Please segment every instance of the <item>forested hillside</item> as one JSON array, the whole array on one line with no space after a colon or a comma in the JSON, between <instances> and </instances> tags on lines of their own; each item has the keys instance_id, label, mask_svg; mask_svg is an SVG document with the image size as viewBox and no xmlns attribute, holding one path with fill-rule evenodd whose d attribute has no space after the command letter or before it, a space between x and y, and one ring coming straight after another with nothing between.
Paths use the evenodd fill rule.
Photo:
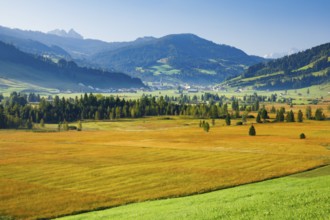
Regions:
<instances>
[{"instance_id":1,"label":"forested hillside","mask_svg":"<svg viewBox=\"0 0 330 220\"><path fill-rule=\"evenodd\" d=\"M288 89L301 88L324 83L328 83L330 78L330 42L289 56L264 63L259 63L248 68L241 76L227 81L227 83L232 86L253 86L258 89Z\"/></svg>"},{"instance_id":2,"label":"forested hillside","mask_svg":"<svg viewBox=\"0 0 330 220\"><path fill-rule=\"evenodd\" d=\"M248 55L241 50L227 45L220 45L204 39L192 34L173 34L158 39L154 38L139 44L133 44L126 47L122 47L115 50L106 51L93 56L92 62L104 67L118 70L126 72L133 76L137 76L147 81L158 81L162 79L166 81L177 82L185 82L197 84L211 84L223 81L226 77L234 76L240 73L249 66L264 60L262 58Z\"/></svg>"},{"instance_id":3,"label":"forested hillside","mask_svg":"<svg viewBox=\"0 0 330 220\"><path fill-rule=\"evenodd\" d=\"M103 89L120 88L128 88L133 87L137 88L145 86L140 80L118 72L110 72L101 70L79 67L75 62L62 59L55 62L47 58L37 56L25 53L10 45L0 42L0 77L11 80L15 80L17 81L48 88L54 88L59 90L86 91L90 91L91 87Z\"/></svg>"}]
</instances>

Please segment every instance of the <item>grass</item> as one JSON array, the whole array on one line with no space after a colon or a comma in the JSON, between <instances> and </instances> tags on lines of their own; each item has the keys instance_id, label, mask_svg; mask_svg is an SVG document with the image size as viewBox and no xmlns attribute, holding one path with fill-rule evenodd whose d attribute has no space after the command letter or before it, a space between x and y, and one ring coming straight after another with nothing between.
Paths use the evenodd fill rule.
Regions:
<instances>
[{"instance_id":1,"label":"grass","mask_svg":"<svg viewBox=\"0 0 330 220\"><path fill-rule=\"evenodd\" d=\"M257 137L248 137L248 126L223 126L225 120L216 120L216 124L207 134L198 127L199 120L174 117L171 121L160 118L147 118L135 120L122 120L118 122L95 122L83 123L83 132L38 133L23 131L0 131L0 202L0 216L10 216L20 219L48 218L97 209L162 198L176 197L206 192L291 174L329 163L330 151L324 146L328 146L329 122L308 121L302 123L256 125ZM306 141L297 138L302 131L307 135Z\"/></svg>"},{"instance_id":2,"label":"grass","mask_svg":"<svg viewBox=\"0 0 330 220\"><path fill-rule=\"evenodd\" d=\"M168 75L179 74L181 70L175 69L171 66L167 64L164 64L162 65L153 66L149 69L155 74L153 75L158 75L163 74Z\"/></svg>"},{"instance_id":3,"label":"grass","mask_svg":"<svg viewBox=\"0 0 330 220\"><path fill-rule=\"evenodd\" d=\"M212 70L200 69L196 68L195 70L196 70L201 73L209 75L216 75L216 71Z\"/></svg>"},{"instance_id":4,"label":"grass","mask_svg":"<svg viewBox=\"0 0 330 220\"><path fill-rule=\"evenodd\" d=\"M314 170L282 178L237 187L188 197L146 202L119 207L106 210L61 218L61 220L104 219L142 219L146 220L151 219L233 219L327 219L330 215L330 166L325 166Z\"/></svg>"}]
</instances>

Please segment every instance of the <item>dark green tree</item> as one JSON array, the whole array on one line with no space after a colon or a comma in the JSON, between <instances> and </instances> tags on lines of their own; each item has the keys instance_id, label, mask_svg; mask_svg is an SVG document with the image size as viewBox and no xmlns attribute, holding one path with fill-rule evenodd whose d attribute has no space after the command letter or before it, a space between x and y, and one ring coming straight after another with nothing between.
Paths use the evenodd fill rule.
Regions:
<instances>
[{"instance_id":1,"label":"dark green tree","mask_svg":"<svg viewBox=\"0 0 330 220\"><path fill-rule=\"evenodd\" d=\"M303 114L301 110L299 110L298 113L298 122L303 122Z\"/></svg>"},{"instance_id":2,"label":"dark green tree","mask_svg":"<svg viewBox=\"0 0 330 220\"><path fill-rule=\"evenodd\" d=\"M204 127L203 127L205 132L209 132L210 128L210 126L208 122L207 121L204 125Z\"/></svg>"},{"instance_id":3,"label":"dark green tree","mask_svg":"<svg viewBox=\"0 0 330 220\"><path fill-rule=\"evenodd\" d=\"M322 108L318 108L317 110L316 108L315 115L315 120L319 120L317 121L324 120L325 119L325 115L323 113L323 109Z\"/></svg>"},{"instance_id":4,"label":"dark green tree","mask_svg":"<svg viewBox=\"0 0 330 220\"><path fill-rule=\"evenodd\" d=\"M311 119L312 117L312 110L310 106L307 106L306 109L306 113L305 111L306 117L307 119Z\"/></svg>"},{"instance_id":5,"label":"dark green tree","mask_svg":"<svg viewBox=\"0 0 330 220\"><path fill-rule=\"evenodd\" d=\"M229 126L231 123L231 118L229 114L227 114L225 120L227 126Z\"/></svg>"},{"instance_id":6,"label":"dark green tree","mask_svg":"<svg viewBox=\"0 0 330 220\"><path fill-rule=\"evenodd\" d=\"M256 135L256 131L254 126L252 125L254 124L252 124L249 129L249 135L251 136L255 136Z\"/></svg>"},{"instance_id":7,"label":"dark green tree","mask_svg":"<svg viewBox=\"0 0 330 220\"><path fill-rule=\"evenodd\" d=\"M304 133L301 133L300 135L300 139L305 139L306 137Z\"/></svg>"},{"instance_id":8,"label":"dark green tree","mask_svg":"<svg viewBox=\"0 0 330 220\"><path fill-rule=\"evenodd\" d=\"M261 117L259 112L256 118L256 122L258 123L261 123Z\"/></svg>"}]
</instances>

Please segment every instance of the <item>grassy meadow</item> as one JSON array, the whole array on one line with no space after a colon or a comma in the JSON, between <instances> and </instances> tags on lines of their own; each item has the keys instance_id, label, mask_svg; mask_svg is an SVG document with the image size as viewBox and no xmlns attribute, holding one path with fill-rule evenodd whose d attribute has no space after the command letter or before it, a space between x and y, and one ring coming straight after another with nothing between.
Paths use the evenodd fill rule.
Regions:
<instances>
[{"instance_id":1,"label":"grassy meadow","mask_svg":"<svg viewBox=\"0 0 330 220\"><path fill-rule=\"evenodd\" d=\"M224 120L217 120L208 134L198 127L199 120L179 117L154 117L132 120L121 120L113 122L83 122L83 131L55 132L37 132L13 130L0 130L0 216L9 216L20 219L50 218L143 201L183 196L202 193L291 174L330 163L329 121L304 121L304 123L272 123L255 125L257 133L255 137L248 136L249 125L236 126L234 119L231 126L224 126ZM302 141L298 135L303 131L308 138ZM46 124L46 128L52 128L57 126Z\"/></svg>"},{"instance_id":2,"label":"grassy meadow","mask_svg":"<svg viewBox=\"0 0 330 220\"><path fill-rule=\"evenodd\" d=\"M59 220L85 220L110 219L114 220L119 219L143 219L145 220L162 219L245 219L327 219L330 215L330 191L329 187L330 183L330 166L325 166L314 170L277 179L269 180L258 183L245 185L204 194L191 196L187 197L145 202L118 207L110 209L61 218Z\"/></svg>"}]
</instances>

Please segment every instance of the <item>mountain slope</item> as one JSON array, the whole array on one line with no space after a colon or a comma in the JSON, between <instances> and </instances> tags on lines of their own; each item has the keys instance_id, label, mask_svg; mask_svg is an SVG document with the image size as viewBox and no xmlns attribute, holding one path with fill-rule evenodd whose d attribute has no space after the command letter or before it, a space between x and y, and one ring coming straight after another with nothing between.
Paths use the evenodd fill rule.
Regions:
<instances>
[{"instance_id":1,"label":"mountain slope","mask_svg":"<svg viewBox=\"0 0 330 220\"><path fill-rule=\"evenodd\" d=\"M14 45L28 53L35 53L34 49L28 50L24 50L25 48L20 46L22 45L16 42L19 41L31 41L38 42L47 46L50 47L56 46L61 48L67 52L73 59L78 60L82 60L81 64L87 61L89 57L97 53L104 51L114 50L119 48L133 44L137 44L151 40L152 38L141 38L131 42L116 42L110 43L99 40L87 39L83 39L82 36L78 37L79 34L72 30L67 33L61 33L61 30L57 30L49 32L48 34L37 31L29 31L17 29L13 29L1 26L0 27L0 38L1 40ZM6 40L2 40L2 36L6 36ZM42 55L42 53L37 53L38 55Z\"/></svg>"},{"instance_id":2,"label":"mountain slope","mask_svg":"<svg viewBox=\"0 0 330 220\"><path fill-rule=\"evenodd\" d=\"M153 39L138 45L131 45L113 50L100 53L93 56L92 62L104 67L115 69L129 73L130 75L137 76L146 80L158 80L161 78L170 81L181 81L200 84L205 83L219 82L230 76L236 75L244 70L248 66L264 60L258 57L249 56L239 49L225 45L219 45L201 38L192 34L177 34L175 35L170 35L157 39Z\"/></svg>"},{"instance_id":3,"label":"mountain slope","mask_svg":"<svg viewBox=\"0 0 330 220\"><path fill-rule=\"evenodd\" d=\"M273 90L278 89L288 89L301 88L330 82L330 43L327 43L286 57L270 61L266 63L260 63L250 67L240 76L225 82L225 84L232 86L253 86L258 89L269 89Z\"/></svg>"},{"instance_id":4,"label":"mountain slope","mask_svg":"<svg viewBox=\"0 0 330 220\"><path fill-rule=\"evenodd\" d=\"M88 91L92 90L86 86L96 87L102 89L140 87L144 86L140 79L132 78L122 73L109 72L93 69L79 67L77 64L71 61L69 62L62 59L57 62L59 63L54 63L48 59L38 57L25 53L10 45L0 42L0 77L5 79L12 80L48 88L55 88L61 90L84 91Z\"/></svg>"}]
</instances>

